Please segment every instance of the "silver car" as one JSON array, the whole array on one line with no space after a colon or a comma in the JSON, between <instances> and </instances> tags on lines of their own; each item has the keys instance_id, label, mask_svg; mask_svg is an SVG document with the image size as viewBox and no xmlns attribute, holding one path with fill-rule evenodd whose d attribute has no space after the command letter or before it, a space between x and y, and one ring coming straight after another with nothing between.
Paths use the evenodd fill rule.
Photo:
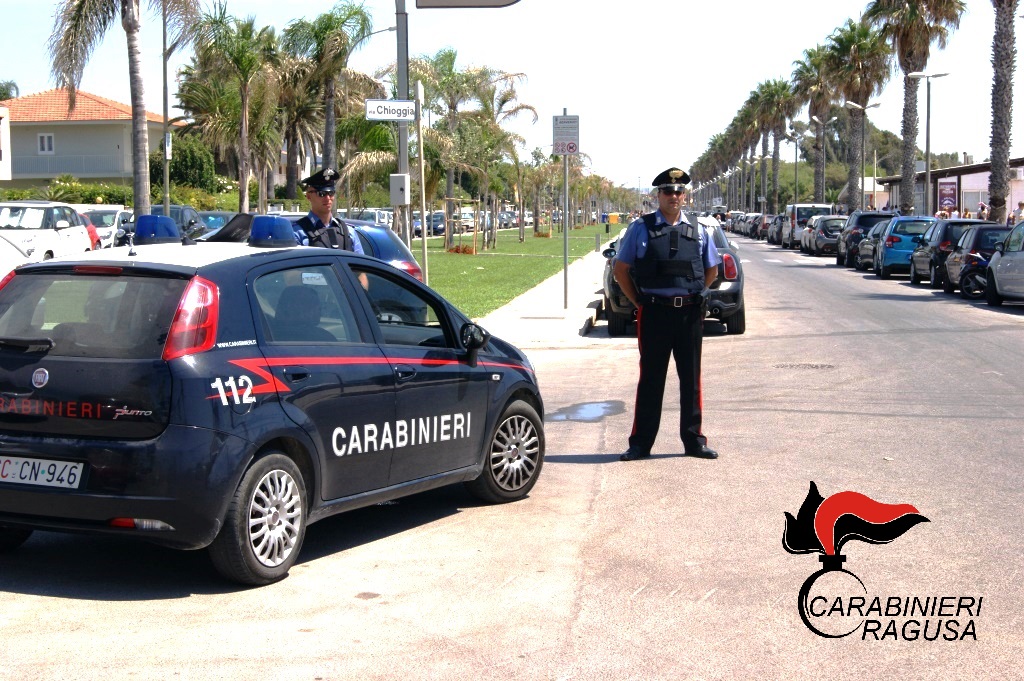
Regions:
<instances>
[{"instance_id":1,"label":"silver car","mask_svg":"<svg viewBox=\"0 0 1024 681\"><path fill-rule=\"evenodd\" d=\"M990 306L1000 306L1005 300L1018 301L1024 300L1024 222L1017 224L1002 243L997 245L987 270L986 301Z\"/></svg>"}]
</instances>

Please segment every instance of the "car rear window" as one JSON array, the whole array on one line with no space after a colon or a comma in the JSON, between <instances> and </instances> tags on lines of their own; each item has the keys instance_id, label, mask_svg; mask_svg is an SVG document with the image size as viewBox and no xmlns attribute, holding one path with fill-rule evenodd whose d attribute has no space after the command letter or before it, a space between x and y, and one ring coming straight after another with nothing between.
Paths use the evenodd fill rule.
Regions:
<instances>
[{"instance_id":1,"label":"car rear window","mask_svg":"<svg viewBox=\"0 0 1024 681\"><path fill-rule=\"evenodd\" d=\"M996 245L1003 242L1010 230L1008 227L1003 229L996 229L980 230L976 240L976 248L988 250L994 250Z\"/></svg>"},{"instance_id":2,"label":"car rear window","mask_svg":"<svg viewBox=\"0 0 1024 681\"><path fill-rule=\"evenodd\" d=\"M806 206L797 208L797 219L798 223L805 223L810 216L819 215L825 215L833 212L831 207L814 207Z\"/></svg>"},{"instance_id":3,"label":"car rear window","mask_svg":"<svg viewBox=\"0 0 1024 681\"><path fill-rule=\"evenodd\" d=\"M856 224L866 230L881 221L889 221L894 216L890 215L861 215L863 216L858 216Z\"/></svg>"},{"instance_id":4,"label":"car rear window","mask_svg":"<svg viewBox=\"0 0 1024 681\"><path fill-rule=\"evenodd\" d=\"M822 220L818 221L817 225L822 228L828 230L837 230L842 228L846 221L843 217L842 219Z\"/></svg>"},{"instance_id":5,"label":"car rear window","mask_svg":"<svg viewBox=\"0 0 1024 681\"><path fill-rule=\"evenodd\" d=\"M901 221L896 223L893 227L892 233L902 235L922 235L929 227L933 223L930 221Z\"/></svg>"},{"instance_id":6,"label":"car rear window","mask_svg":"<svg viewBox=\"0 0 1024 681\"><path fill-rule=\"evenodd\" d=\"M0 292L0 339L50 339L54 343L49 355L94 358L159 359L174 314L188 281L184 279L153 277L76 275L65 271L16 275Z\"/></svg>"}]
</instances>

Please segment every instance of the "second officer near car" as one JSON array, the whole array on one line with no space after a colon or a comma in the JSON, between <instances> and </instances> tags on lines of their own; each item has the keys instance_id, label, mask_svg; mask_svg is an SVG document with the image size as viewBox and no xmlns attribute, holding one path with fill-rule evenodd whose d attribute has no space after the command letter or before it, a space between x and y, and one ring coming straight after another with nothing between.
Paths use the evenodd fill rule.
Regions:
<instances>
[{"instance_id":1,"label":"second officer near car","mask_svg":"<svg viewBox=\"0 0 1024 681\"><path fill-rule=\"evenodd\" d=\"M302 245L348 250L358 253L364 252L358 238L355 237L344 222L334 215L334 205L338 173L333 168L325 168L300 182L311 205L310 212L295 223L296 240Z\"/></svg>"},{"instance_id":2,"label":"second officer near car","mask_svg":"<svg viewBox=\"0 0 1024 681\"><path fill-rule=\"evenodd\" d=\"M637 307L637 331L640 356L640 375L637 389L633 425L628 449L620 458L625 461L649 458L659 429L669 356L674 356L680 387L680 433L685 455L712 459L718 456L702 433L701 356L706 292L718 275L719 254L705 228L682 212L689 175L679 168L669 168L655 177L652 183L658 193L658 210L632 222L620 240L613 274L625 294Z\"/></svg>"}]
</instances>

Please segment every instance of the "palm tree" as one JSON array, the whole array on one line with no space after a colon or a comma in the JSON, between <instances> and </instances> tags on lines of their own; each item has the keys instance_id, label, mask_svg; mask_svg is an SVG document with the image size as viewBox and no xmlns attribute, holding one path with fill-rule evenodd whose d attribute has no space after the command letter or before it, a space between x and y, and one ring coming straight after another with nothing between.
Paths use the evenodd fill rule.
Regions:
<instances>
[{"instance_id":1,"label":"palm tree","mask_svg":"<svg viewBox=\"0 0 1024 681\"><path fill-rule=\"evenodd\" d=\"M197 50L213 68L215 72L235 80L239 92L241 117L238 139L239 212L249 212L249 198L248 185L250 173L249 119L249 102L254 80L259 76L272 77L270 69L277 61L277 41L273 29L268 27L257 29L254 16L241 20L227 14L226 3L219 2L214 5L213 11L204 15L197 26Z\"/></svg>"},{"instance_id":2,"label":"palm tree","mask_svg":"<svg viewBox=\"0 0 1024 681\"><path fill-rule=\"evenodd\" d=\"M765 83L761 96L763 113L767 118L767 123L772 133L773 142L772 165L772 193L768 195L769 201L768 212L777 213L779 191L778 184L778 179L780 160L780 147L781 141L785 134L788 121L794 115L796 108L796 98L789 82L781 79L775 79Z\"/></svg>"},{"instance_id":3,"label":"palm tree","mask_svg":"<svg viewBox=\"0 0 1024 681\"><path fill-rule=\"evenodd\" d=\"M863 21L857 22L849 19L845 25L836 29L828 38L827 47L826 68L838 90L847 100L857 104L862 108L850 110L849 151L849 168L847 186L847 201L850 211L861 209L860 179L862 160L862 146L854 140L860 140L864 123L864 109L870 98L880 92L890 73L891 50L880 32Z\"/></svg>"},{"instance_id":4,"label":"palm tree","mask_svg":"<svg viewBox=\"0 0 1024 681\"><path fill-rule=\"evenodd\" d=\"M286 50L295 55L308 57L315 65L314 80L320 83L323 104L324 127L322 167L336 167L336 150L335 143L337 122L335 104L338 76L347 65L350 55L372 32L372 18L364 6L340 1L330 12L319 15L311 22L304 19L293 20L284 30L283 41Z\"/></svg>"},{"instance_id":5,"label":"palm tree","mask_svg":"<svg viewBox=\"0 0 1024 681\"><path fill-rule=\"evenodd\" d=\"M814 200L819 203L824 201L825 169L825 123L832 100L833 85L829 80L826 65L827 49L819 45L804 51L802 60L794 62L794 70L792 75L793 89L798 100L797 105L808 103L808 115L812 120L816 117L822 123L815 126L816 141L813 148L814 152L809 159L813 164L815 170L814 177Z\"/></svg>"},{"instance_id":6,"label":"palm tree","mask_svg":"<svg viewBox=\"0 0 1024 681\"><path fill-rule=\"evenodd\" d=\"M917 99L919 80L908 76L912 73L923 71L928 62L931 43L936 43L940 49L945 48L950 30L957 28L966 6L962 0L872 0L865 11L864 20L879 28L883 37L888 41L904 74L904 101L902 127L902 155L900 193L900 210L906 214L912 210L914 203L916 144L918 129Z\"/></svg>"},{"instance_id":7,"label":"palm tree","mask_svg":"<svg viewBox=\"0 0 1024 681\"><path fill-rule=\"evenodd\" d=\"M312 84L314 66L311 60L286 54L282 56L278 69L278 97L286 154L286 174L285 197L289 199L298 199L298 191L300 156L315 159L316 141L319 137L318 128L322 130L323 112L321 103Z\"/></svg>"},{"instance_id":8,"label":"palm tree","mask_svg":"<svg viewBox=\"0 0 1024 681\"><path fill-rule=\"evenodd\" d=\"M995 22L992 52L994 75L992 90L992 127L990 149L989 203L990 207L989 219L1002 223L1006 218L1009 183L1008 179L1013 97L1013 73L1015 66L1015 37L1014 22L1020 0L992 0L995 10Z\"/></svg>"},{"instance_id":9,"label":"palm tree","mask_svg":"<svg viewBox=\"0 0 1024 681\"><path fill-rule=\"evenodd\" d=\"M20 91L15 81L11 80L0 81L0 101L4 101L10 99L20 96Z\"/></svg>"},{"instance_id":10,"label":"palm tree","mask_svg":"<svg viewBox=\"0 0 1024 681\"><path fill-rule=\"evenodd\" d=\"M130 94L132 110L132 153L134 208L136 216L150 213L150 196L148 132L142 75L140 35L141 17L140 0L63 0L56 13L54 27L48 44L52 75L59 86L67 89L69 97L69 108L73 109L76 102L76 92L82 78L85 66L95 47L101 43L107 31L119 16L127 38ZM187 38L198 14L199 0L149 0L150 10L160 11L165 1L167 24L175 43Z\"/></svg>"}]
</instances>

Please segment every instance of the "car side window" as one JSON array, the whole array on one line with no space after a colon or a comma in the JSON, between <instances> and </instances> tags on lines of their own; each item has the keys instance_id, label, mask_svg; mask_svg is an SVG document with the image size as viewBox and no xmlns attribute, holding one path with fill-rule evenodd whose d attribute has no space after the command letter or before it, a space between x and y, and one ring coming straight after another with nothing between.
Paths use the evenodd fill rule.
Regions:
<instances>
[{"instance_id":1,"label":"car side window","mask_svg":"<svg viewBox=\"0 0 1024 681\"><path fill-rule=\"evenodd\" d=\"M446 333L443 315L434 302L406 282L386 276L380 271L352 267L353 271L357 276L366 280L365 292L368 297L385 344L390 345L409 345L435 347L454 347L454 340Z\"/></svg>"},{"instance_id":2,"label":"car side window","mask_svg":"<svg viewBox=\"0 0 1024 681\"><path fill-rule=\"evenodd\" d=\"M1020 223L1014 228L1007 238L1005 249L1006 252L1015 252L1020 251L1024 242L1024 223Z\"/></svg>"},{"instance_id":3,"label":"car side window","mask_svg":"<svg viewBox=\"0 0 1024 681\"><path fill-rule=\"evenodd\" d=\"M933 224L925 233L922 238L922 242L930 242L935 233L936 225Z\"/></svg>"},{"instance_id":4,"label":"car side window","mask_svg":"<svg viewBox=\"0 0 1024 681\"><path fill-rule=\"evenodd\" d=\"M329 265L308 265L274 272L260 276L254 283L253 289L260 312L264 334L272 343L302 343L309 344L362 341L350 302L343 292L336 274Z\"/></svg>"},{"instance_id":5,"label":"car side window","mask_svg":"<svg viewBox=\"0 0 1024 681\"><path fill-rule=\"evenodd\" d=\"M964 249L971 239L973 233L973 229L966 229L957 243L957 249Z\"/></svg>"}]
</instances>

